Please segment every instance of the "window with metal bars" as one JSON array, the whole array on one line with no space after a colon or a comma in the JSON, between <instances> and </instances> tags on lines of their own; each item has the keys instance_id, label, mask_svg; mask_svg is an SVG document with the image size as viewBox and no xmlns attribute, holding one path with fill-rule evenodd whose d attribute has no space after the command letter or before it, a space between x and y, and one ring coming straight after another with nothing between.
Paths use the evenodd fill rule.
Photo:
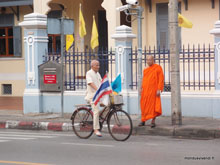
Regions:
<instances>
[{"instance_id":1,"label":"window with metal bars","mask_svg":"<svg viewBox=\"0 0 220 165\"><path fill-rule=\"evenodd\" d=\"M11 95L12 93L12 84L3 84L2 87L2 94L5 95Z\"/></svg>"}]
</instances>

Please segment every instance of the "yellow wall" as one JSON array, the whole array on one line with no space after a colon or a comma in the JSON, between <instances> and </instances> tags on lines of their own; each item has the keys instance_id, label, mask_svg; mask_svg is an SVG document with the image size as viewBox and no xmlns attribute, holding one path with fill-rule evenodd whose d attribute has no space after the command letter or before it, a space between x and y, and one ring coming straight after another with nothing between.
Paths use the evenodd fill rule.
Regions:
<instances>
[{"instance_id":1,"label":"yellow wall","mask_svg":"<svg viewBox=\"0 0 220 165\"><path fill-rule=\"evenodd\" d=\"M188 0L188 10L185 10L185 5L183 1L179 1L181 2L181 11L182 15L186 17L188 19L193 23L193 27L192 29L182 28L181 31L182 44L186 44L184 45L191 44L189 45L196 44L194 45L201 44L209 44L213 45L214 44L214 40L213 36L209 33L210 30L214 28L214 24L219 18L219 1L215 1L215 7L216 8L212 9L210 0ZM168 3L168 1L166 0L153 0L152 3L152 11L150 14L148 5L142 0L142 6L144 6L144 10L143 17L144 15L143 24L143 46L155 46L156 44L156 4L159 3ZM133 31L133 33L137 34L137 21L136 21L132 23ZM134 44L136 44L136 41L134 41Z\"/></svg>"},{"instance_id":2,"label":"yellow wall","mask_svg":"<svg viewBox=\"0 0 220 165\"><path fill-rule=\"evenodd\" d=\"M181 31L182 44L196 44L211 44L211 47L214 47L214 37L208 32L214 27L214 23L219 19L219 1L215 1L215 7L213 10L211 7L211 0L188 0L188 10L185 10L185 5L183 1L181 1L181 14L193 22L193 28L191 29L182 28ZM81 42L78 34L79 32L79 19L79 3L83 4L82 5L82 11L85 19L86 25L87 34L84 41L86 47L90 47L90 43L92 24L92 15L94 14L96 18L96 22L98 26L98 10L106 10L101 7L101 5L104 1L104 0L38 0L34 0L34 6L35 12L39 12L43 14L47 14L51 9L55 10L60 7L56 4L63 4L65 9L64 8L63 16L66 16L74 20L75 26L75 41L76 47L80 47ZM8 75L6 76L15 75L19 75L20 79L11 77L10 80L0 79L0 91L1 91L2 84L12 84L12 96L22 96L25 86L25 82L23 76L25 72L24 53L24 47L22 46L22 58L0 58L0 75ZM147 5L145 0L140 0L140 4L144 7L143 17L142 36L143 46L156 46L156 3L168 3L168 0L152 0L152 12L149 12L149 6ZM15 16L15 25L18 25L18 23L23 21L23 17L27 14L32 13L32 9L28 6L21 6L20 9L20 18L19 22ZM108 35L109 39L115 32L115 24L108 23L108 29L110 33ZM132 24L133 33L137 35L137 19ZM114 47L114 41L111 39L108 40L112 42L108 44ZM109 7L109 10L112 10L112 13L118 12L118 11ZM6 13L13 13L8 7ZM135 47L137 44L137 38L133 42ZM22 38L22 44L23 46L23 36ZM118 17L114 22L117 22ZM109 13L111 14L108 10L108 15ZM2 95L0 92L0 97Z\"/></svg>"},{"instance_id":3,"label":"yellow wall","mask_svg":"<svg viewBox=\"0 0 220 165\"><path fill-rule=\"evenodd\" d=\"M23 36L22 38L22 56L17 58L12 57L10 58L0 58L0 76L1 74L0 81L0 96L5 96L3 95L2 94L2 84L12 84L12 95L9 96L23 96L23 94L25 86L25 81L24 77L25 73L25 66L24 55L23 40ZM18 21L16 15L14 18L15 24L17 27L19 22L23 21L24 15L31 13L32 13L32 9L30 7L26 6L22 6L21 8L20 6L20 20ZM6 10L9 11L6 13L11 13L11 11L10 10ZM7 78L8 76L8 80Z\"/></svg>"},{"instance_id":4,"label":"yellow wall","mask_svg":"<svg viewBox=\"0 0 220 165\"><path fill-rule=\"evenodd\" d=\"M89 1L87 0L86 3L84 1L84 6L83 10L85 12L83 13L85 18L87 33L87 35L85 37L85 43L88 48L91 48L90 43L91 37L92 25L93 19L93 15L94 15L96 19L96 23L98 27L98 10L104 10L101 6L102 0L97 0Z\"/></svg>"},{"instance_id":5,"label":"yellow wall","mask_svg":"<svg viewBox=\"0 0 220 165\"><path fill-rule=\"evenodd\" d=\"M189 10L185 11L185 7L182 3L182 8L181 10L183 15L190 20L193 24L193 28L191 29L182 28L182 42L185 44L189 44L187 43L194 44L209 44L209 42L212 46L214 43L214 39L213 35L210 34L209 31L214 28L214 24L219 18L219 1L215 1L215 7L213 10L211 7L211 1L209 0L189 0L188 3L188 9Z\"/></svg>"},{"instance_id":6,"label":"yellow wall","mask_svg":"<svg viewBox=\"0 0 220 165\"><path fill-rule=\"evenodd\" d=\"M87 34L84 38L84 41L85 47L90 47L90 43L92 26L92 20L93 22L92 16L95 15L97 27L98 25L98 10L104 10L101 6L101 4L103 0L94 0L90 1L84 0L73 0L75 1L69 0L51 0L53 1L49 2L49 6L53 8L52 4L60 4L64 5L65 11L63 14L63 15L68 17L69 18L74 20L74 24L75 28L74 31L75 37L75 41L76 47L82 48L81 47L81 43L82 39L80 39L79 34L79 28L78 30L79 24L79 5L81 2L82 7L82 11L86 25L86 28Z\"/></svg>"},{"instance_id":7,"label":"yellow wall","mask_svg":"<svg viewBox=\"0 0 220 165\"><path fill-rule=\"evenodd\" d=\"M25 83L25 78L24 80L25 74L25 67L24 60L23 58L19 59L18 58L12 59L12 58L7 60L7 59L0 58L0 69L1 71L0 76L1 74L0 82L0 89L1 87L2 89L2 84L12 84L12 96L22 96L24 91ZM0 94L0 96L2 96L2 92ZM1 89L0 91L2 91L3 90Z\"/></svg>"}]
</instances>

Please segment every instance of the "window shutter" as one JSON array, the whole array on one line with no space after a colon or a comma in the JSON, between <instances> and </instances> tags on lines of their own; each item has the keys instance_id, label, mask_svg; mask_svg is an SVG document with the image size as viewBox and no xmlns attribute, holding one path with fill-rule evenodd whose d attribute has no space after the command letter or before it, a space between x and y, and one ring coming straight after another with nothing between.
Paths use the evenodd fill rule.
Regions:
<instances>
[{"instance_id":1,"label":"window shutter","mask_svg":"<svg viewBox=\"0 0 220 165\"><path fill-rule=\"evenodd\" d=\"M48 18L61 18L62 16L62 10L56 10L54 11L50 11L47 15Z\"/></svg>"},{"instance_id":2,"label":"window shutter","mask_svg":"<svg viewBox=\"0 0 220 165\"><path fill-rule=\"evenodd\" d=\"M14 15L12 14L0 14L0 27L13 26L14 24Z\"/></svg>"},{"instance_id":3,"label":"window shutter","mask_svg":"<svg viewBox=\"0 0 220 165\"><path fill-rule=\"evenodd\" d=\"M14 56L17 57L21 57L22 55L22 49L21 34L21 27L19 26L14 26L13 29L13 37L14 51Z\"/></svg>"}]
</instances>

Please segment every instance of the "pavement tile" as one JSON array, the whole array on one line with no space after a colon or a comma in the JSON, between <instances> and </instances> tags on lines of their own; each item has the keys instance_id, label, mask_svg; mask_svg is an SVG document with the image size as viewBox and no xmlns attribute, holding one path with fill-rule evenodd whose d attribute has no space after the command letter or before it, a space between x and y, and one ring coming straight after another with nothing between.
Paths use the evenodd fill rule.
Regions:
<instances>
[{"instance_id":1,"label":"pavement tile","mask_svg":"<svg viewBox=\"0 0 220 165\"><path fill-rule=\"evenodd\" d=\"M195 137L196 139L196 137L205 138L210 138L215 136L215 130L213 129L202 128L198 126L192 126L190 127L181 127L175 128L174 132L174 136L178 136L191 138Z\"/></svg>"},{"instance_id":2,"label":"pavement tile","mask_svg":"<svg viewBox=\"0 0 220 165\"><path fill-rule=\"evenodd\" d=\"M220 127L216 129L215 132L215 138L220 138Z\"/></svg>"},{"instance_id":3,"label":"pavement tile","mask_svg":"<svg viewBox=\"0 0 220 165\"><path fill-rule=\"evenodd\" d=\"M134 128L134 129L133 133L137 135L153 135L168 136L173 136L173 127L167 126L157 126L154 128L149 127L151 126L144 126L138 127L139 126L135 127Z\"/></svg>"}]
</instances>

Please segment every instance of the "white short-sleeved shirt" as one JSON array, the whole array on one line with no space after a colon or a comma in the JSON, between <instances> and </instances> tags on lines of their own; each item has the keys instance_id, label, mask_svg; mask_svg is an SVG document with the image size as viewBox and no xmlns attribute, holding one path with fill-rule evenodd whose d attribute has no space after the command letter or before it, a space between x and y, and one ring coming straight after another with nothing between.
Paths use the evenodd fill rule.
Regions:
<instances>
[{"instance_id":1,"label":"white short-sleeved shirt","mask_svg":"<svg viewBox=\"0 0 220 165\"><path fill-rule=\"evenodd\" d=\"M95 94L96 90L94 89L89 85L87 84L93 83L95 84L97 88L99 88L101 84L102 79L99 73L100 72L95 72L94 70L90 69L86 74L86 79L87 87L85 100L87 101L91 101Z\"/></svg>"}]
</instances>

